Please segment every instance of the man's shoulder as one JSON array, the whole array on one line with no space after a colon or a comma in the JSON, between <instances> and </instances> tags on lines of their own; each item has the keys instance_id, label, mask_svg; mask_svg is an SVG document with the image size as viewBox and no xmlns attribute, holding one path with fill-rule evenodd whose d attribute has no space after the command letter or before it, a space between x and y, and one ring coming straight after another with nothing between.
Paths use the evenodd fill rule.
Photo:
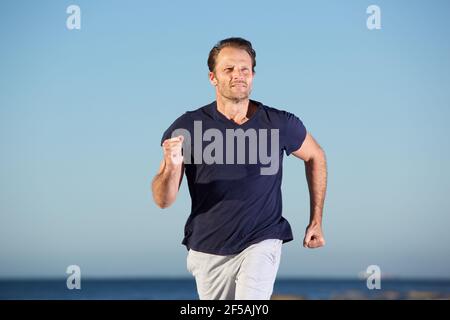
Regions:
<instances>
[{"instance_id":1,"label":"man's shoulder","mask_svg":"<svg viewBox=\"0 0 450 320\"><path fill-rule=\"evenodd\" d=\"M292 111L288 111L283 108L269 106L257 101L256 102L260 104L264 112L266 113L267 117L273 121L282 121L290 119L292 117L297 117Z\"/></svg>"},{"instance_id":2,"label":"man's shoulder","mask_svg":"<svg viewBox=\"0 0 450 320\"><path fill-rule=\"evenodd\" d=\"M196 120L201 120L210 115L211 103L210 104L204 105L200 107L186 111L177 118L175 120L172 124L184 124L191 123Z\"/></svg>"},{"instance_id":3,"label":"man's shoulder","mask_svg":"<svg viewBox=\"0 0 450 320\"><path fill-rule=\"evenodd\" d=\"M212 116L211 110L213 105L213 103L209 103L200 107L198 107L194 109L188 110L177 119L185 121L189 121L200 120L205 119L203 118Z\"/></svg>"}]
</instances>

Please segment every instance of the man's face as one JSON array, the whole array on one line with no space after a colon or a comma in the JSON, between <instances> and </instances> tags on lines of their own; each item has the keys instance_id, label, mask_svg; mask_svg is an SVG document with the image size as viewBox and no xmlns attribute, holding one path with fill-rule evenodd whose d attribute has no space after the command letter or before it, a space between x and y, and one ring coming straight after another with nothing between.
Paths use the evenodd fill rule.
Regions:
<instances>
[{"instance_id":1,"label":"man's face","mask_svg":"<svg viewBox=\"0 0 450 320\"><path fill-rule=\"evenodd\" d=\"M216 64L214 72L209 73L210 82L216 87L216 93L230 100L238 101L249 98L252 88L252 83L254 75L252 71L252 60L250 55L245 50L231 47L224 47L219 53L216 59Z\"/></svg>"}]
</instances>

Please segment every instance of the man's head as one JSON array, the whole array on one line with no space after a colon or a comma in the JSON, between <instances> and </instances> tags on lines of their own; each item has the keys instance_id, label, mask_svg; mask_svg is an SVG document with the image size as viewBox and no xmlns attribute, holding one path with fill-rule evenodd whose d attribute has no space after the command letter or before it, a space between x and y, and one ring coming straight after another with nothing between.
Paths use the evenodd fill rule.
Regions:
<instances>
[{"instance_id":1,"label":"man's head","mask_svg":"<svg viewBox=\"0 0 450 320\"><path fill-rule=\"evenodd\" d=\"M237 101L248 99L252 89L252 85L256 63L256 54L250 42L241 38L228 38L217 43L211 50L208 59L209 75L210 83L216 87L216 94L230 100Z\"/></svg>"}]
</instances>

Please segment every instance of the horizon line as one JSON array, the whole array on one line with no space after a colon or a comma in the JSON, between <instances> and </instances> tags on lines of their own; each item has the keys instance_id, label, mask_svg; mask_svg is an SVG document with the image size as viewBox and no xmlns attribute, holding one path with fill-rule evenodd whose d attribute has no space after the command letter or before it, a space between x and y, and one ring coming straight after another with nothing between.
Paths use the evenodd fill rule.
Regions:
<instances>
[{"instance_id":1,"label":"horizon line","mask_svg":"<svg viewBox=\"0 0 450 320\"><path fill-rule=\"evenodd\" d=\"M90 276L88 277L83 277L81 281L140 281L169 280L169 281L190 280L195 281L194 278L187 276L102 276ZM299 281L366 281L366 278L357 277L337 277L329 276L325 277L309 276L282 276L277 278L275 282L292 280ZM40 276L42 277L34 276L22 276L4 277L0 276L0 282L11 281L66 281L68 277ZM437 281L450 282L450 277L431 277L433 276L426 277L422 276L418 277L385 276L386 277L381 276L382 281Z\"/></svg>"}]
</instances>

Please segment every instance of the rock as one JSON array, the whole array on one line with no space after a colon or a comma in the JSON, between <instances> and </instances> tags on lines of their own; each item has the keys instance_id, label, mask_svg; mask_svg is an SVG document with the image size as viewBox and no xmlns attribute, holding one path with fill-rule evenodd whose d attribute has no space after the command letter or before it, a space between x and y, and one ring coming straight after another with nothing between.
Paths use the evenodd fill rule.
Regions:
<instances>
[{"instance_id":1,"label":"rock","mask_svg":"<svg viewBox=\"0 0 450 320\"><path fill-rule=\"evenodd\" d=\"M375 296L375 299L384 300L398 300L402 298L401 295L401 293L396 291L385 291Z\"/></svg>"},{"instance_id":2,"label":"rock","mask_svg":"<svg viewBox=\"0 0 450 320\"><path fill-rule=\"evenodd\" d=\"M421 300L434 299L438 299L440 298L440 294L436 292L428 291L416 291L415 290L407 292L406 297L406 299L415 300Z\"/></svg>"},{"instance_id":3,"label":"rock","mask_svg":"<svg viewBox=\"0 0 450 320\"><path fill-rule=\"evenodd\" d=\"M306 300L306 298L302 296L295 295L283 294L275 294L277 295L272 295L271 300Z\"/></svg>"},{"instance_id":4,"label":"rock","mask_svg":"<svg viewBox=\"0 0 450 320\"><path fill-rule=\"evenodd\" d=\"M366 300L368 299L366 295L365 295L360 291L354 290L350 290L342 293L334 294L331 297L331 299L336 300Z\"/></svg>"}]
</instances>

